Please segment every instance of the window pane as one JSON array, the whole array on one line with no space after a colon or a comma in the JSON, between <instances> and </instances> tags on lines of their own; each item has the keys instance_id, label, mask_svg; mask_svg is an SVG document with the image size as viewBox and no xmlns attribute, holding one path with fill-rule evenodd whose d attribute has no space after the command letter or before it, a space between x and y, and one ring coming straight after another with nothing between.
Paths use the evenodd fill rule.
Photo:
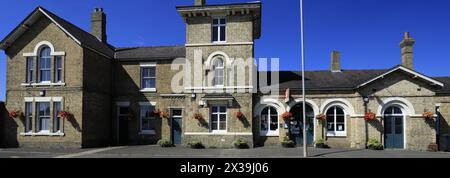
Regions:
<instances>
[{"instance_id":1,"label":"window pane","mask_svg":"<svg viewBox=\"0 0 450 178\"><path fill-rule=\"evenodd\" d=\"M225 106L221 106L220 109L221 114L222 113L226 113L226 107Z\"/></svg>"},{"instance_id":2,"label":"window pane","mask_svg":"<svg viewBox=\"0 0 450 178\"><path fill-rule=\"evenodd\" d=\"M49 131L50 129L50 118L46 117L42 117L40 118L39 127L40 129L38 130L43 131Z\"/></svg>"},{"instance_id":3,"label":"window pane","mask_svg":"<svg viewBox=\"0 0 450 178\"><path fill-rule=\"evenodd\" d=\"M226 23L226 21L223 17L221 20L220 18L220 23L221 25L225 25Z\"/></svg>"},{"instance_id":4,"label":"window pane","mask_svg":"<svg viewBox=\"0 0 450 178\"><path fill-rule=\"evenodd\" d=\"M261 131L267 131L268 129L268 116L269 115L265 114L261 116L261 124L260 122L261 126Z\"/></svg>"},{"instance_id":5,"label":"window pane","mask_svg":"<svg viewBox=\"0 0 450 178\"><path fill-rule=\"evenodd\" d=\"M330 131L334 131L334 116L327 116L327 130Z\"/></svg>"},{"instance_id":6,"label":"window pane","mask_svg":"<svg viewBox=\"0 0 450 178\"><path fill-rule=\"evenodd\" d=\"M337 123L336 126L336 128L337 126L336 131L345 131L345 124L343 123Z\"/></svg>"},{"instance_id":7,"label":"window pane","mask_svg":"<svg viewBox=\"0 0 450 178\"><path fill-rule=\"evenodd\" d=\"M345 117L343 116L336 116L336 122L340 123L344 123L345 121Z\"/></svg>"},{"instance_id":8,"label":"window pane","mask_svg":"<svg viewBox=\"0 0 450 178\"><path fill-rule=\"evenodd\" d=\"M214 113L218 112L218 107L214 107L216 106L212 107L212 112Z\"/></svg>"},{"instance_id":9,"label":"window pane","mask_svg":"<svg viewBox=\"0 0 450 178\"><path fill-rule=\"evenodd\" d=\"M212 30L212 41L218 41L218 28L220 27L213 27Z\"/></svg>"},{"instance_id":10,"label":"window pane","mask_svg":"<svg viewBox=\"0 0 450 178\"><path fill-rule=\"evenodd\" d=\"M129 111L129 108L127 107L120 107L119 110L119 115L127 115Z\"/></svg>"},{"instance_id":11,"label":"window pane","mask_svg":"<svg viewBox=\"0 0 450 178\"><path fill-rule=\"evenodd\" d=\"M218 117L220 117L216 114L212 114L211 117L211 121L213 122L217 122L218 121Z\"/></svg>"},{"instance_id":12,"label":"window pane","mask_svg":"<svg viewBox=\"0 0 450 178\"><path fill-rule=\"evenodd\" d=\"M226 122L226 115L224 114L220 114L219 118L220 116L220 121L222 122Z\"/></svg>"},{"instance_id":13,"label":"window pane","mask_svg":"<svg viewBox=\"0 0 450 178\"><path fill-rule=\"evenodd\" d=\"M60 129L60 122L59 113L61 110L61 103L59 102L55 102L53 103L54 105L54 131L59 131Z\"/></svg>"},{"instance_id":14,"label":"window pane","mask_svg":"<svg viewBox=\"0 0 450 178\"><path fill-rule=\"evenodd\" d=\"M55 57L55 81L57 82L62 81L62 60L60 56L56 56L58 57Z\"/></svg>"},{"instance_id":15,"label":"window pane","mask_svg":"<svg viewBox=\"0 0 450 178\"><path fill-rule=\"evenodd\" d=\"M393 110L394 114L402 114L402 112L400 108L396 107L394 107L394 112Z\"/></svg>"},{"instance_id":16,"label":"window pane","mask_svg":"<svg viewBox=\"0 0 450 178\"><path fill-rule=\"evenodd\" d=\"M217 125L218 127L217 123L219 122L211 122L211 130L218 130L218 128Z\"/></svg>"},{"instance_id":17,"label":"window pane","mask_svg":"<svg viewBox=\"0 0 450 178\"><path fill-rule=\"evenodd\" d=\"M339 115L344 115L344 112L342 108L338 107L336 107L336 114Z\"/></svg>"},{"instance_id":18,"label":"window pane","mask_svg":"<svg viewBox=\"0 0 450 178\"><path fill-rule=\"evenodd\" d=\"M220 19L213 19L213 24L216 25L218 24L219 20Z\"/></svg>"},{"instance_id":19,"label":"window pane","mask_svg":"<svg viewBox=\"0 0 450 178\"><path fill-rule=\"evenodd\" d=\"M178 110L173 110L172 112L172 116L176 116L181 117L182 115L182 110L180 110L176 109Z\"/></svg>"},{"instance_id":20,"label":"window pane","mask_svg":"<svg viewBox=\"0 0 450 178\"><path fill-rule=\"evenodd\" d=\"M268 115L269 113L269 107L267 107L264 109L263 110L261 114L264 115Z\"/></svg>"},{"instance_id":21,"label":"window pane","mask_svg":"<svg viewBox=\"0 0 450 178\"><path fill-rule=\"evenodd\" d=\"M392 132L392 117L386 117L385 120L385 134L391 134Z\"/></svg>"},{"instance_id":22,"label":"window pane","mask_svg":"<svg viewBox=\"0 0 450 178\"><path fill-rule=\"evenodd\" d=\"M276 116L271 116L270 130L272 131L276 131L278 128L278 117Z\"/></svg>"},{"instance_id":23,"label":"window pane","mask_svg":"<svg viewBox=\"0 0 450 178\"><path fill-rule=\"evenodd\" d=\"M400 117L396 117L395 120L395 134L402 134L403 132L403 127L402 118Z\"/></svg>"},{"instance_id":24,"label":"window pane","mask_svg":"<svg viewBox=\"0 0 450 178\"><path fill-rule=\"evenodd\" d=\"M32 129L32 103L30 102L26 102L25 105L25 116L26 120L25 127L25 132L30 132Z\"/></svg>"},{"instance_id":25,"label":"window pane","mask_svg":"<svg viewBox=\"0 0 450 178\"><path fill-rule=\"evenodd\" d=\"M220 29L220 41L226 41L226 37L225 39L226 35L226 30L225 26L221 26Z\"/></svg>"},{"instance_id":26,"label":"window pane","mask_svg":"<svg viewBox=\"0 0 450 178\"><path fill-rule=\"evenodd\" d=\"M27 82L32 82L34 79L34 61L32 57L27 57Z\"/></svg>"},{"instance_id":27,"label":"window pane","mask_svg":"<svg viewBox=\"0 0 450 178\"><path fill-rule=\"evenodd\" d=\"M221 121L220 124L220 130L226 130L226 121Z\"/></svg>"}]
</instances>

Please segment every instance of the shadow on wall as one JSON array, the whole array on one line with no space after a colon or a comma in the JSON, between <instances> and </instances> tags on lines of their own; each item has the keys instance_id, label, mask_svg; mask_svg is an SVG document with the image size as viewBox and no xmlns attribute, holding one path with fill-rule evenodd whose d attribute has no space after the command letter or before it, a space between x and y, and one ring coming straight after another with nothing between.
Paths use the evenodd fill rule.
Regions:
<instances>
[{"instance_id":1,"label":"shadow on wall","mask_svg":"<svg viewBox=\"0 0 450 178\"><path fill-rule=\"evenodd\" d=\"M155 135L143 135L139 134L140 130L140 109L139 102L151 102L147 97L151 98L153 93L145 94L141 92L140 81L135 79L140 79L140 68L138 60L133 62L125 62L115 63L114 70L115 80L114 85L114 94L115 98L112 99L113 103L118 102L130 102L129 111L134 114L134 118L126 122L119 122L117 115L118 112L116 104L113 105L113 112L112 119L113 117L112 128L112 134L113 132L112 141L113 145L137 145L156 144L157 141L162 138L163 119L158 119L155 123ZM159 108L158 103L155 109L159 109L164 112L170 112L165 108ZM129 139L120 141L121 138L127 138ZM124 124L121 129L121 124ZM158 87L158 80L156 84Z\"/></svg>"},{"instance_id":2,"label":"shadow on wall","mask_svg":"<svg viewBox=\"0 0 450 178\"><path fill-rule=\"evenodd\" d=\"M440 147L439 149L443 151L450 151L450 127L448 121L444 116L440 114L440 133L440 138L438 138L440 143L439 147Z\"/></svg>"},{"instance_id":3,"label":"shadow on wall","mask_svg":"<svg viewBox=\"0 0 450 178\"><path fill-rule=\"evenodd\" d=\"M17 138L17 131L18 125L14 119L10 119L8 115L8 112L3 102L0 102L0 147L7 148L15 148L19 147L19 144Z\"/></svg>"}]
</instances>

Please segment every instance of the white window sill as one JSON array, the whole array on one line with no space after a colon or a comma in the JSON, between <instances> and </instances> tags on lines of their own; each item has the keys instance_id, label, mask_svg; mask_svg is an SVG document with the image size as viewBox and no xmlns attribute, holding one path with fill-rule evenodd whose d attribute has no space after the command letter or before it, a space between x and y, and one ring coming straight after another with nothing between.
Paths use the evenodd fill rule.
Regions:
<instances>
[{"instance_id":1,"label":"white window sill","mask_svg":"<svg viewBox=\"0 0 450 178\"><path fill-rule=\"evenodd\" d=\"M146 89L141 89L140 92L156 92L156 88L144 88Z\"/></svg>"},{"instance_id":2,"label":"white window sill","mask_svg":"<svg viewBox=\"0 0 450 178\"><path fill-rule=\"evenodd\" d=\"M271 137L278 137L279 135L279 133L272 133L264 132L260 132L260 136Z\"/></svg>"},{"instance_id":3,"label":"white window sill","mask_svg":"<svg viewBox=\"0 0 450 178\"><path fill-rule=\"evenodd\" d=\"M50 83L45 82L41 83L22 83L21 86L65 86L66 84L61 82L55 83Z\"/></svg>"},{"instance_id":4,"label":"white window sill","mask_svg":"<svg viewBox=\"0 0 450 178\"><path fill-rule=\"evenodd\" d=\"M65 134L60 132L53 133L47 132L40 132L34 133L28 132L30 133L20 133L20 136L65 136Z\"/></svg>"},{"instance_id":5,"label":"white window sill","mask_svg":"<svg viewBox=\"0 0 450 178\"><path fill-rule=\"evenodd\" d=\"M223 134L227 134L227 131L211 131L210 134L214 135L215 134L219 135Z\"/></svg>"},{"instance_id":6,"label":"white window sill","mask_svg":"<svg viewBox=\"0 0 450 178\"><path fill-rule=\"evenodd\" d=\"M330 137L347 137L347 134L344 132L327 132L327 136Z\"/></svg>"},{"instance_id":7,"label":"white window sill","mask_svg":"<svg viewBox=\"0 0 450 178\"><path fill-rule=\"evenodd\" d=\"M146 130L148 131L143 131L139 132L139 135L155 135L156 134L154 130Z\"/></svg>"}]
</instances>

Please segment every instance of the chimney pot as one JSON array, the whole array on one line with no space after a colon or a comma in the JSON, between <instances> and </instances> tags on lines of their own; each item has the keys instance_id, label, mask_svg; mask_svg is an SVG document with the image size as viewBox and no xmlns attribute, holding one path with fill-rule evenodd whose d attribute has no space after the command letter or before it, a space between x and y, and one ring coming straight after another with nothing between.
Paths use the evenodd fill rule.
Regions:
<instances>
[{"instance_id":1,"label":"chimney pot","mask_svg":"<svg viewBox=\"0 0 450 178\"><path fill-rule=\"evenodd\" d=\"M204 6L206 4L206 0L195 0L195 4L193 5L198 6Z\"/></svg>"},{"instance_id":2,"label":"chimney pot","mask_svg":"<svg viewBox=\"0 0 450 178\"><path fill-rule=\"evenodd\" d=\"M404 39L409 39L410 35L409 37L409 32L405 32L404 37L405 35Z\"/></svg>"},{"instance_id":3,"label":"chimney pot","mask_svg":"<svg viewBox=\"0 0 450 178\"><path fill-rule=\"evenodd\" d=\"M97 37L101 42L106 43L107 43L106 28L106 14L103 12L103 8L94 8L94 10L91 15L91 34Z\"/></svg>"}]
</instances>

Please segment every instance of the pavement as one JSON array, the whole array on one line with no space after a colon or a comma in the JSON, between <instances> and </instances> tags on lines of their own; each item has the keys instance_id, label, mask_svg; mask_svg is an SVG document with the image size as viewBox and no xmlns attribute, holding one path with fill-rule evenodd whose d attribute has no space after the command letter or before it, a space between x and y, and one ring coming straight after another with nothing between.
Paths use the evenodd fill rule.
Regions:
<instances>
[{"instance_id":1,"label":"pavement","mask_svg":"<svg viewBox=\"0 0 450 178\"><path fill-rule=\"evenodd\" d=\"M31 148L0 149L0 158L303 158L302 153L302 147L292 148L270 147L265 147L250 149L192 149L184 147L161 148L155 145L147 145L143 146L133 146L111 147L101 148L79 149L53 149ZM450 152L423 152L400 150L388 150L378 151L362 149L326 149L308 148L310 158L450 158Z\"/></svg>"}]
</instances>

